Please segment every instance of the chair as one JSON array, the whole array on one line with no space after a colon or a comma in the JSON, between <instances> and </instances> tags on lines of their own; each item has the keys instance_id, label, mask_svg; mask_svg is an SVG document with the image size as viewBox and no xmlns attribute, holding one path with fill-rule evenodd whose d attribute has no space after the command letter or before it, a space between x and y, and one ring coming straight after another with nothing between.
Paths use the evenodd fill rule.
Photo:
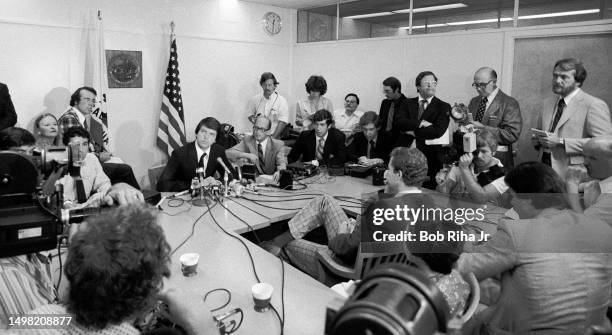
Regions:
<instances>
[{"instance_id":1,"label":"chair","mask_svg":"<svg viewBox=\"0 0 612 335\"><path fill-rule=\"evenodd\" d=\"M165 168L166 164L162 164L150 168L148 169L148 173L150 184L150 188L152 189L156 189L157 183L162 173Z\"/></svg>"},{"instance_id":2,"label":"chair","mask_svg":"<svg viewBox=\"0 0 612 335\"><path fill-rule=\"evenodd\" d=\"M375 252L363 246L367 243L361 243L358 249L356 262L354 266L350 266L337 259L332 251L327 248L322 248L318 250L316 255L318 262L318 280L322 282L326 281L325 271L328 270L338 276L348 279L356 280L361 279L376 266L387 263L391 263L408 264L415 263L415 259L407 254L404 249L406 247L402 244L389 244L383 249Z\"/></svg>"}]
</instances>

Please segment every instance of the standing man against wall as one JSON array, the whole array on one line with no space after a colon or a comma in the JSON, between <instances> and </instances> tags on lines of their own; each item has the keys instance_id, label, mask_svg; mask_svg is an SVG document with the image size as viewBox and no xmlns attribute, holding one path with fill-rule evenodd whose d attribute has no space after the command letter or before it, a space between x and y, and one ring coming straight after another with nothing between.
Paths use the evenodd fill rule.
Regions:
<instances>
[{"instance_id":1,"label":"standing man against wall","mask_svg":"<svg viewBox=\"0 0 612 335\"><path fill-rule=\"evenodd\" d=\"M578 165L583 164L583 146L590 138L612 134L612 126L609 108L604 101L586 93L581 88L587 76L586 70L580 60L572 58L558 60L553 69L552 91L559 96L548 101L540 112L536 127L540 130L532 134L532 143L539 152L541 161L550 166L565 180L566 169L571 165Z\"/></svg>"},{"instance_id":2,"label":"standing man against wall","mask_svg":"<svg viewBox=\"0 0 612 335\"><path fill-rule=\"evenodd\" d=\"M289 121L289 112L287 102L285 98L277 93L276 89L279 83L271 72L264 72L260 78L260 84L262 88L262 93L256 95L249 100L247 110L249 120L253 123L258 116L265 116L272 122L272 126L270 130L270 135L275 139L280 139L285 128Z\"/></svg>"},{"instance_id":3,"label":"standing man against wall","mask_svg":"<svg viewBox=\"0 0 612 335\"><path fill-rule=\"evenodd\" d=\"M499 159L508 172L514 166L512 144L518 140L522 129L522 118L518 102L513 98L507 95L497 87L497 74L494 69L487 67L482 67L475 72L474 77L474 81L472 85L476 90L479 96L472 98L468 106L468 111L472 114L473 120L472 124L477 129L485 129L492 133L496 139L498 144L495 157Z\"/></svg>"},{"instance_id":4,"label":"standing man against wall","mask_svg":"<svg viewBox=\"0 0 612 335\"><path fill-rule=\"evenodd\" d=\"M383 82L383 92L386 98L386 99L382 101L379 113L380 123L380 130L388 132L391 136L393 143L398 139L400 133L397 124L397 120L401 117L408 117L408 99L401 92L401 83L396 77L388 77Z\"/></svg>"}]
</instances>

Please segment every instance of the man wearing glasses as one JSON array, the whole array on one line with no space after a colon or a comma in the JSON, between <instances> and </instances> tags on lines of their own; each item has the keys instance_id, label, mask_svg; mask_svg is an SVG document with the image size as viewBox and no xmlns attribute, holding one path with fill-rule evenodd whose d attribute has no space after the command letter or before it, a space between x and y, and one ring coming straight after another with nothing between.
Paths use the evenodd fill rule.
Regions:
<instances>
[{"instance_id":1,"label":"man wearing glasses","mask_svg":"<svg viewBox=\"0 0 612 335\"><path fill-rule=\"evenodd\" d=\"M425 154L428 162L428 175L431 179L424 182L422 186L432 189L436 188L435 176L442 167L441 154L442 145L438 144L426 144L426 140L438 139L444 135L448 127L451 108L449 104L435 97L438 79L434 73L430 71L425 71L418 74L415 80L415 85L419 96L408 99L408 113L407 117L403 117L398 120L398 127L401 133L395 145L409 147L415 142L418 149Z\"/></svg>"},{"instance_id":2,"label":"man wearing glasses","mask_svg":"<svg viewBox=\"0 0 612 335\"><path fill-rule=\"evenodd\" d=\"M139 185L135 177L132 169L128 164L120 163L112 163L108 161L111 159L112 154L104 144L102 128L98 121L92 120L91 114L95 105L97 93L92 87L85 86L77 89L71 96L70 101L70 108L58 119L59 131L59 136L61 139L64 133L70 128L75 126L82 127L90 134L90 149L98 158L106 175L110 178L113 184L123 182L139 190Z\"/></svg>"},{"instance_id":3,"label":"man wearing glasses","mask_svg":"<svg viewBox=\"0 0 612 335\"><path fill-rule=\"evenodd\" d=\"M247 135L239 144L225 151L228 159L233 160L243 159L248 161L256 166L260 174L273 175L275 180L278 180L279 171L286 169L287 161L287 149L284 145L283 141L272 138L268 133L273 124L266 116L260 116L255 119L253 127L253 135Z\"/></svg>"},{"instance_id":4,"label":"man wearing glasses","mask_svg":"<svg viewBox=\"0 0 612 335\"><path fill-rule=\"evenodd\" d=\"M496 85L497 79L497 75L496 71L488 67L482 67L475 72L474 77L474 81L472 85L476 90L479 95L471 99L468 106L468 110L472 117L471 122L475 129L485 129L491 132L495 137L498 143L497 151L495 157L499 159L508 172L514 165L513 159L512 144L517 141L520 135L522 127L522 119L518 102L513 98L502 92Z\"/></svg>"},{"instance_id":5,"label":"man wearing glasses","mask_svg":"<svg viewBox=\"0 0 612 335\"><path fill-rule=\"evenodd\" d=\"M334 119L336 128L344 133L346 137L347 145L351 142L354 134L358 131L360 118L363 114L363 112L357 109L359 105L359 97L354 93L348 93L345 98L344 109L339 109L334 112Z\"/></svg>"}]
</instances>

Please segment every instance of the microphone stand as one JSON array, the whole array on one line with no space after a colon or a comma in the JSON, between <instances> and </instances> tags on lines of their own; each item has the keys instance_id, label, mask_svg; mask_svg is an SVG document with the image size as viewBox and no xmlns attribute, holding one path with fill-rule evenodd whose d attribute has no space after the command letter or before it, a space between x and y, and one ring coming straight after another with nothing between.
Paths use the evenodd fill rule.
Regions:
<instances>
[{"instance_id":1,"label":"microphone stand","mask_svg":"<svg viewBox=\"0 0 612 335\"><path fill-rule=\"evenodd\" d=\"M207 206L207 200L204 195L204 187L203 183L204 179L204 169L201 167L196 170L197 175L198 173L199 185L199 189L200 189L198 198L192 200L192 204L193 206L202 207Z\"/></svg>"}]
</instances>

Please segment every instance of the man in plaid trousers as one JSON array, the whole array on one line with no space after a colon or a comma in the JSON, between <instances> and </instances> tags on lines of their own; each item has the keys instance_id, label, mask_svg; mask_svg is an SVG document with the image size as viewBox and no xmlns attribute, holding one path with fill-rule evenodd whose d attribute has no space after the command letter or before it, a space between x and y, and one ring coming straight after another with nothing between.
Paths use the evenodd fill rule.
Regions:
<instances>
[{"instance_id":1,"label":"man in plaid trousers","mask_svg":"<svg viewBox=\"0 0 612 335\"><path fill-rule=\"evenodd\" d=\"M291 261L294 265L315 278L319 277L316 256L317 250L331 249L338 258L347 263L354 263L361 238L360 216L356 220L349 219L337 201L329 195L324 195L312 200L291 219L288 223L289 230L270 241L263 242L261 246L272 254L279 255ZM427 178L427 160L423 153L415 148L398 147L391 152L388 169L385 173L386 186L384 191L385 196L392 197L402 196L406 194L421 193L420 186ZM329 242L327 246L322 245L302 239L307 233L320 226L325 228Z\"/></svg>"}]
</instances>

